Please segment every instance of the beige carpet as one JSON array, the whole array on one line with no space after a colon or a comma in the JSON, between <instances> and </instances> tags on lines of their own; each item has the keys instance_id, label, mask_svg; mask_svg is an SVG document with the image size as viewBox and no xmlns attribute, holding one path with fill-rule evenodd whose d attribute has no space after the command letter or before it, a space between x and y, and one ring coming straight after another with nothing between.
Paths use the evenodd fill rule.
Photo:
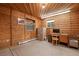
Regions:
<instances>
[{"instance_id":1,"label":"beige carpet","mask_svg":"<svg viewBox=\"0 0 79 59\"><path fill-rule=\"evenodd\" d=\"M49 43L46 41L41 41L36 40L29 42L15 47L13 47L9 48L11 49L8 48L3 50L0 50L0 55L1 55L5 56L3 55L11 56L9 55L20 56L79 56L79 49L69 48L65 46L60 45L56 46L54 46L54 45Z\"/></svg>"}]
</instances>

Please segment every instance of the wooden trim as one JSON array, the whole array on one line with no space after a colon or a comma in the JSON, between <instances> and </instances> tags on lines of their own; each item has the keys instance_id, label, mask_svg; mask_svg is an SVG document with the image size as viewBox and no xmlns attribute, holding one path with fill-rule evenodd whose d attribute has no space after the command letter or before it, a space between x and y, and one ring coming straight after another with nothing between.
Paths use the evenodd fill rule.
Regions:
<instances>
[{"instance_id":1,"label":"wooden trim","mask_svg":"<svg viewBox=\"0 0 79 59\"><path fill-rule=\"evenodd\" d=\"M12 46L12 11L10 7L10 46Z\"/></svg>"},{"instance_id":2,"label":"wooden trim","mask_svg":"<svg viewBox=\"0 0 79 59\"><path fill-rule=\"evenodd\" d=\"M28 40L22 42L18 42L19 45L32 41L37 39L35 37L34 39Z\"/></svg>"}]
</instances>

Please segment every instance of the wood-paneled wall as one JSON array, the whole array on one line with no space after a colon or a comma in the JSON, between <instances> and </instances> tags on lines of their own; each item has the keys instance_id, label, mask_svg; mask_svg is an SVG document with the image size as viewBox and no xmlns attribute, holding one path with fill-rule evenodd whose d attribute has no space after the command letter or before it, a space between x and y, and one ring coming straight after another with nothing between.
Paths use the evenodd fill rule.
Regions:
<instances>
[{"instance_id":1,"label":"wood-paneled wall","mask_svg":"<svg viewBox=\"0 0 79 59\"><path fill-rule=\"evenodd\" d=\"M70 18L71 30L71 34L74 35L79 35L79 10L75 10L77 11L72 11L70 14Z\"/></svg>"},{"instance_id":2,"label":"wood-paneled wall","mask_svg":"<svg viewBox=\"0 0 79 59\"><path fill-rule=\"evenodd\" d=\"M10 47L12 45L16 45L18 42L26 40L29 40L36 37L36 30L31 32L30 32L26 30L25 31L24 25L19 25L18 22L18 18L29 18L33 20L35 20L35 24L36 24L35 28L43 27L42 26L42 21L39 19L35 17L29 15L16 10L10 9L12 8L8 8L1 6L0 7L0 48L3 47Z\"/></svg>"},{"instance_id":3,"label":"wood-paneled wall","mask_svg":"<svg viewBox=\"0 0 79 59\"><path fill-rule=\"evenodd\" d=\"M3 47L1 48L5 47L9 47L10 45L10 9L2 7L0 7L0 47ZM7 11L6 12L6 10L7 10Z\"/></svg>"},{"instance_id":4,"label":"wood-paneled wall","mask_svg":"<svg viewBox=\"0 0 79 59\"><path fill-rule=\"evenodd\" d=\"M70 13L66 13L68 14L57 15L59 16L54 16L55 23L55 27L59 28L61 31L61 33L66 33L70 34Z\"/></svg>"},{"instance_id":5,"label":"wood-paneled wall","mask_svg":"<svg viewBox=\"0 0 79 59\"><path fill-rule=\"evenodd\" d=\"M12 26L12 45L15 45L19 43L17 42L24 40L24 25L22 25L18 24L18 18L23 18L24 20L24 13L22 13L18 11L12 10L12 15L11 19L12 23L11 22Z\"/></svg>"},{"instance_id":6,"label":"wood-paneled wall","mask_svg":"<svg viewBox=\"0 0 79 59\"><path fill-rule=\"evenodd\" d=\"M55 20L55 27L59 28L61 32L61 33L69 34L69 35L76 35L79 34L79 15L78 15L79 14L79 11L71 11L70 13L65 13L65 14L57 15L57 16L50 17L46 19L52 19L52 20ZM45 24L44 27L47 27L47 25L44 23ZM44 22L45 22L45 19ZM46 25L46 26L45 25Z\"/></svg>"}]
</instances>

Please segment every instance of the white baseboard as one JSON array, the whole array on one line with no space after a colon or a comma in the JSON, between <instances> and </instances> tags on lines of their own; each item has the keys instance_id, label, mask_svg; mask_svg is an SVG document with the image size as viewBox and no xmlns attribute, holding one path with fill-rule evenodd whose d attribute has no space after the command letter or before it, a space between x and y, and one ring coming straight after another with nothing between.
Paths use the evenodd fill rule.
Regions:
<instances>
[{"instance_id":1,"label":"white baseboard","mask_svg":"<svg viewBox=\"0 0 79 59\"><path fill-rule=\"evenodd\" d=\"M35 38L25 41L21 42L18 42L19 45L32 41L37 39Z\"/></svg>"}]
</instances>

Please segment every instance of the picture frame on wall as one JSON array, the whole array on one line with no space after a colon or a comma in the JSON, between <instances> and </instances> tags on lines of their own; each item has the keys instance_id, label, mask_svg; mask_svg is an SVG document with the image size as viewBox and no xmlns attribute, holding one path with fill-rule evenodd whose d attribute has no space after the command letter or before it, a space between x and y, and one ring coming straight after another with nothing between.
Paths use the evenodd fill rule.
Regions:
<instances>
[{"instance_id":1,"label":"picture frame on wall","mask_svg":"<svg viewBox=\"0 0 79 59\"><path fill-rule=\"evenodd\" d=\"M23 25L25 25L25 19L19 18L18 19L18 24Z\"/></svg>"}]
</instances>

